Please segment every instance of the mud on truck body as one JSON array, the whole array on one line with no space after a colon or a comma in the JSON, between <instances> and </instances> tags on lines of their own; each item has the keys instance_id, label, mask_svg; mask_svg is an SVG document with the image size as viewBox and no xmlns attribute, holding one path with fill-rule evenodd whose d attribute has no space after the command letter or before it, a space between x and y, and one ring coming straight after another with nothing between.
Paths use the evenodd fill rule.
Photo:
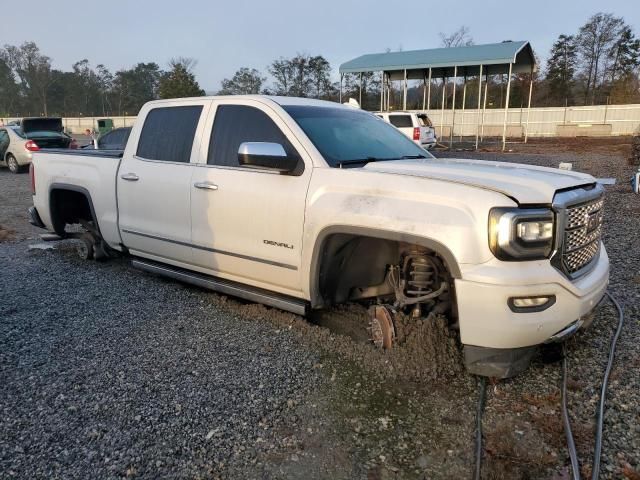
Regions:
<instances>
[{"instance_id":1,"label":"mud on truck body","mask_svg":"<svg viewBox=\"0 0 640 480\"><path fill-rule=\"evenodd\" d=\"M367 112L328 102L280 97L244 96L184 99L150 102L142 108L124 151L58 152L36 153L33 163L34 206L29 210L33 223L61 236L69 236L67 225L81 222L88 231L81 237L83 256L102 258L116 251L128 255L139 268L296 313L354 301L369 306L373 342L388 349L392 344L394 310L422 318L434 312L447 315L451 328L458 329L469 372L505 378L525 369L537 345L561 340L588 324L589 315L603 296L608 283L609 263L602 239L603 190L590 175L511 163L435 158L389 124Z\"/></svg>"}]
</instances>

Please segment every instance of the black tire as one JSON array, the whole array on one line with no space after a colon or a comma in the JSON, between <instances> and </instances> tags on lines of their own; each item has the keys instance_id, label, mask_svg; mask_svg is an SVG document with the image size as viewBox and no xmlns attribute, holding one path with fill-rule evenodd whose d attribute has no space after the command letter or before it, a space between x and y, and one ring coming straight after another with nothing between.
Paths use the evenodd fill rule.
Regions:
<instances>
[{"instance_id":1,"label":"black tire","mask_svg":"<svg viewBox=\"0 0 640 480\"><path fill-rule=\"evenodd\" d=\"M18 163L14 156L11 154L7 154L6 159L6 163L10 171L15 174L18 174L24 171L24 168L20 165Z\"/></svg>"},{"instance_id":2,"label":"black tire","mask_svg":"<svg viewBox=\"0 0 640 480\"><path fill-rule=\"evenodd\" d=\"M91 234L86 233L79 236L79 243L76 249L79 257L84 260L90 260L94 258L95 244L95 240Z\"/></svg>"},{"instance_id":3,"label":"black tire","mask_svg":"<svg viewBox=\"0 0 640 480\"><path fill-rule=\"evenodd\" d=\"M107 249L106 250L106 245L103 240L94 245L94 259L97 261L102 262L107 260L111 257L110 256Z\"/></svg>"}]
</instances>

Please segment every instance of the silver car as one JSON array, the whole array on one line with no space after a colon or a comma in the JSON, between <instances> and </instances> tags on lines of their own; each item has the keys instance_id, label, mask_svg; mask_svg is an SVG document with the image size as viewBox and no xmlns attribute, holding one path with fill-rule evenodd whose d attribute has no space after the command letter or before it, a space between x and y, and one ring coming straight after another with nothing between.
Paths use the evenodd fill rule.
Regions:
<instances>
[{"instance_id":1,"label":"silver car","mask_svg":"<svg viewBox=\"0 0 640 480\"><path fill-rule=\"evenodd\" d=\"M25 171L27 166L31 163L33 151L37 151L38 147L33 140L28 139L25 134L21 131L20 127L14 126L8 126L4 127L0 127L0 165L7 166L12 173L19 173Z\"/></svg>"},{"instance_id":2,"label":"silver car","mask_svg":"<svg viewBox=\"0 0 640 480\"><path fill-rule=\"evenodd\" d=\"M47 149L54 148L77 148L77 142L64 132L62 119L58 117L33 117L21 119L17 125L12 125L0 128L0 165L6 165L14 174L24 171L31 162L33 152L37 151L43 148Z\"/></svg>"}]
</instances>

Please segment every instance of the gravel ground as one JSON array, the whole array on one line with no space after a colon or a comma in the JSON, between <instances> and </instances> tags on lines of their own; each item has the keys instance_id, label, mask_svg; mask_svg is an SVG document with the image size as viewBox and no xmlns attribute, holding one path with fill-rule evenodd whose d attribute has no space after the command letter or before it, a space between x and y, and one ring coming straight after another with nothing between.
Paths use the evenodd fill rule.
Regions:
<instances>
[{"instance_id":1,"label":"gravel ground","mask_svg":"<svg viewBox=\"0 0 640 480\"><path fill-rule=\"evenodd\" d=\"M616 177L617 185L606 187L605 228L604 240L611 262L610 291L625 308L626 323L619 342L609 388L608 407L605 415L602 472L604 478L640 478L640 349L637 339L640 333L640 196L632 194L629 182L634 169L625 162L630 150L628 144L609 140L600 141L577 139L559 146L554 142L541 142L528 146L513 146L514 154L457 152L439 153L442 157L464 157L490 160L513 161L557 168L559 162L572 162L573 169L601 177ZM495 386L488 395L485 422L487 438L487 472L498 478L524 478L532 465L543 465L563 479L569 469L559 407L560 364L544 364L549 359L541 355L525 374ZM617 325L617 311L607 302L599 311L591 328L569 341L569 408L584 476L590 475L593 450L594 421L600 386L612 335ZM558 149L561 153L548 153Z\"/></svg>"},{"instance_id":2,"label":"gravel ground","mask_svg":"<svg viewBox=\"0 0 640 480\"><path fill-rule=\"evenodd\" d=\"M369 346L318 325L356 323L357 313L339 310L311 319L317 326L293 315L231 299L132 270L124 259L102 264L77 260L71 242L58 242L53 250L29 250L39 232L27 225L25 211L30 202L27 174L16 177L0 169L0 225L11 231L0 244L0 452L0 477L13 478L168 478L467 478L472 474L476 379L456 368L458 356L445 347L435 356L424 351L425 362L414 344L402 345L395 353L383 355ZM619 184L608 189L605 243L612 261L611 291L625 306L627 321L618 348L605 423L603 478L631 478L640 467L640 384L638 347L640 290L640 198L630 194L624 146L613 143L561 146L544 144L516 147L520 155L451 153L445 155L519 161L550 166L569 160L575 169L601 176L616 176ZM560 364L549 362L551 355L539 355L527 373L489 388L485 418L484 478L566 478L568 461L559 412ZM589 470L594 412L609 341L616 319L614 310L606 304L598 313L593 327L570 343L570 409L585 474ZM446 332L417 328L421 335L451 344Z\"/></svg>"}]
</instances>

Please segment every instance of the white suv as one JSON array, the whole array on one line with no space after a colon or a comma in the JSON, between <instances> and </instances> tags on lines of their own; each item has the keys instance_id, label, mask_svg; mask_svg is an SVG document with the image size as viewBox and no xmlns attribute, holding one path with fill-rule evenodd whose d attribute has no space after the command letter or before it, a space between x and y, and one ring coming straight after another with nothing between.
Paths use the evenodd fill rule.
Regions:
<instances>
[{"instance_id":1,"label":"white suv","mask_svg":"<svg viewBox=\"0 0 640 480\"><path fill-rule=\"evenodd\" d=\"M431 121L426 114L407 112L375 112L376 115L394 126L420 146L426 149L431 149L436 145L437 141L435 130Z\"/></svg>"}]
</instances>

